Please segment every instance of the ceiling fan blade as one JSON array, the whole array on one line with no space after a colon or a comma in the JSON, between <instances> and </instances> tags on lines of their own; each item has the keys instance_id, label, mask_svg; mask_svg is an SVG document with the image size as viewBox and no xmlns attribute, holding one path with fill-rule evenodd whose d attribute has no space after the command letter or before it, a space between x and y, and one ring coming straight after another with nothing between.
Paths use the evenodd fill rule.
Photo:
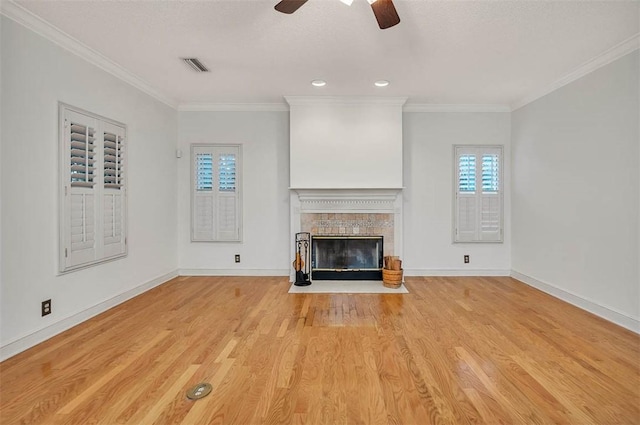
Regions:
<instances>
[{"instance_id":1,"label":"ceiling fan blade","mask_svg":"<svg viewBox=\"0 0 640 425\"><path fill-rule=\"evenodd\" d=\"M279 12L287 14L291 14L300 8L303 4L307 2L307 0L282 0L277 4L275 6L275 10L279 11Z\"/></svg>"},{"instance_id":2,"label":"ceiling fan blade","mask_svg":"<svg viewBox=\"0 0 640 425\"><path fill-rule=\"evenodd\" d=\"M380 29L385 29L396 25L401 21L398 15L392 0L376 0L371 6L377 21Z\"/></svg>"}]
</instances>

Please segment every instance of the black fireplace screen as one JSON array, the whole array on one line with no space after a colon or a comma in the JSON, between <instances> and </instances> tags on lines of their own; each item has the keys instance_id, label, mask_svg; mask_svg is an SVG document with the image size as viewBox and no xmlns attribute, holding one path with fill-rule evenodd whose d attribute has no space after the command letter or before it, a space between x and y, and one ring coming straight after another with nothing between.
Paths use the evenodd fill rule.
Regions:
<instances>
[{"instance_id":1,"label":"black fireplace screen","mask_svg":"<svg viewBox=\"0 0 640 425\"><path fill-rule=\"evenodd\" d=\"M368 279L377 278L381 271L383 264L383 236L347 236L343 237L335 236L312 236L312 277L316 279Z\"/></svg>"}]
</instances>

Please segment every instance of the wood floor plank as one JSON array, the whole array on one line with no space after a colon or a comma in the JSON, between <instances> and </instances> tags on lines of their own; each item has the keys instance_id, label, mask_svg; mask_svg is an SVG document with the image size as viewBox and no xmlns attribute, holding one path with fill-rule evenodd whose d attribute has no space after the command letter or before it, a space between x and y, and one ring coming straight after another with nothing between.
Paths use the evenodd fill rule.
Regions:
<instances>
[{"instance_id":1,"label":"wood floor plank","mask_svg":"<svg viewBox=\"0 0 640 425\"><path fill-rule=\"evenodd\" d=\"M201 365L190 365L184 372L162 396L138 423L140 425L151 425L157 420L165 409L177 398L181 397L184 393L184 387L189 381L200 366Z\"/></svg>"},{"instance_id":2,"label":"wood floor plank","mask_svg":"<svg viewBox=\"0 0 640 425\"><path fill-rule=\"evenodd\" d=\"M54 425L59 424L170 424L187 425L231 424L248 425L271 424L405 424L409 425L448 424L564 424L569 425L640 424L640 336L612 324L507 277L406 277L407 294L288 294L289 283L282 277L178 277L0 364L0 424ZM213 392L199 401L187 400L185 393L189 387L203 381L213 384Z\"/></svg>"},{"instance_id":3,"label":"wood floor plank","mask_svg":"<svg viewBox=\"0 0 640 425\"><path fill-rule=\"evenodd\" d=\"M107 383L123 371L136 360L143 355L152 347L168 336L169 332L165 331L157 335L142 347L134 352L135 354L110 370L78 395L70 402L57 411L58 414L67 415L73 411L78 405L91 396L100 389Z\"/></svg>"}]
</instances>

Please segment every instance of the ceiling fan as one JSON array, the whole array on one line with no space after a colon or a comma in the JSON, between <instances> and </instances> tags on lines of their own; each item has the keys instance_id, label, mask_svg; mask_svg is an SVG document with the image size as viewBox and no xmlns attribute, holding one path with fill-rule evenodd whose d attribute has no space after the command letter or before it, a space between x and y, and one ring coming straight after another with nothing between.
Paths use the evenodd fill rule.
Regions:
<instances>
[{"instance_id":1,"label":"ceiling fan","mask_svg":"<svg viewBox=\"0 0 640 425\"><path fill-rule=\"evenodd\" d=\"M367 0L370 4L377 21L380 29L385 29L397 25L400 21L399 17L392 1L393 0ZM282 0L275 5L275 10L287 14L292 14L309 0ZM339 0L350 6L353 0Z\"/></svg>"}]
</instances>

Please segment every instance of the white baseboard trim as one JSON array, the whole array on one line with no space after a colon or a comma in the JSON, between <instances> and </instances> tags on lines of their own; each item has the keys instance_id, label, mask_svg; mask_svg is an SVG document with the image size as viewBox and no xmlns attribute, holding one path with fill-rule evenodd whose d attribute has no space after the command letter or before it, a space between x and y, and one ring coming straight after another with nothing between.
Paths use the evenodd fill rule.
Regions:
<instances>
[{"instance_id":1,"label":"white baseboard trim","mask_svg":"<svg viewBox=\"0 0 640 425\"><path fill-rule=\"evenodd\" d=\"M532 277L513 270L510 275L515 279L555 297L600 317L606 320L630 330L636 333L640 334L640 319L632 317L613 308L602 305L594 301L589 299L557 287L557 286L544 282Z\"/></svg>"},{"instance_id":2,"label":"white baseboard trim","mask_svg":"<svg viewBox=\"0 0 640 425\"><path fill-rule=\"evenodd\" d=\"M290 274L288 269L179 269L178 273L181 276L279 276L286 277Z\"/></svg>"},{"instance_id":3,"label":"white baseboard trim","mask_svg":"<svg viewBox=\"0 0 640 425\"><path fill-rule=\"evenodd\" d=\"M75 326L126 301L139 295L174 278L178 276L177 270L165 274L157 277L138 286L72 315L62 319L55 323L44 328L14 339L14 340L0 347L0 361L3 361Z\"/></svg>"},{"instance_id":4,"label":"white baseboard trim","mask_svg":"<svg viewBox=\"0 0 640 425\"><path fill-rule=\"evenodd\" d=\"M404 269L404 275L412 277L427 276L511 276L511 270L491 269Z\"/></svg>"}]
</instances>

